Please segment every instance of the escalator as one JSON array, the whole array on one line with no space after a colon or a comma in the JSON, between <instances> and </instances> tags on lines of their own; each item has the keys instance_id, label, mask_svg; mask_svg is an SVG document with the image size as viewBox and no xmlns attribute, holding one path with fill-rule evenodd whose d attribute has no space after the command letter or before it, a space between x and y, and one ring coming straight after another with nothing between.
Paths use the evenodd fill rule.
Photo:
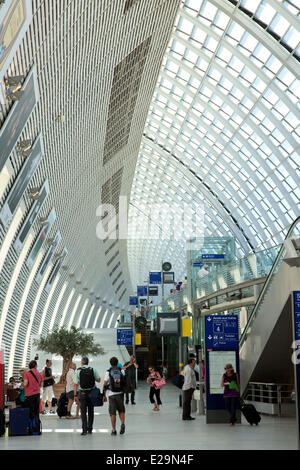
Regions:
<instances>
[{"instance_id":1,"label":"escalator","mask_svg":"<svg viewBox=\"0 0 300 470\"><path fill-rule=\"evenodd\" d=\"M295 290L300 290L300 217L298 217L291 226L279 252L241 336L240 341L240 359L241 393L245 392L249 381L262 382L276 382L289 383L293 381L293 365L291 359L292 352L291 348L292 340L292 312L291 293Z\"/></svg>"}]
</instances>

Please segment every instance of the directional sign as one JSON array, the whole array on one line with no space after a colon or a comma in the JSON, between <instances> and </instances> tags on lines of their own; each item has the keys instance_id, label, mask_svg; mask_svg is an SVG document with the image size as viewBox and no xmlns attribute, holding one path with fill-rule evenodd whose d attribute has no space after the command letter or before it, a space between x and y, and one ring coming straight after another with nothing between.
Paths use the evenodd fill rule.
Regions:
<instances>
[{"instance_id":1,"label":"directional sign","mask_svg":"<svg viewBox=\"0 0 300 470\"><path fill-rule=\"evenodd\" d=\"M133 330L131 329L117 329L117 345L126 345L131 346L133 343Z\"/></svg>"},{"instance_id":2,"label":"directional sign","mask_svg":"<svg viewBox=\"0 0 300 470\"><path fill-rule=\"evenodd\" d=\"M139 297L143 297L147 296L147 286L137 286L137 296Z\"/></svg>"},{"instance_id":3,"label":"directional sign","mask_svg":"<svg viewBox=\"0 0 300 470\"><path fill-rule=\"evenodd\" d=\"M206 345L206 349L217 349L222 350L230 349L232 350L238 348L239 337L238 324L238 317L235 315L208 315L205 317Z\"/></svg>"},{"instance_id":4,"label":"directional sign","mask_svg":"<svg viewBox=\"0 0 300 470\"><path fill-rule=\"evenodd\" d=\"M129 305L134 305L134 306L138 305L138 297L136 296L130 296L129 299Z\"/></svg>"},{"instance_id":5,"label":"directional sign","mask_svg":"<svg viewBox=\"0 0 300 470\"><path fill-rule=\"evenodd\" d=\"M158 272L149 272L149 284L161 284L162 276L160 271L156 271Z\"/></svg>"},{"instance_id":6,"label":"directional sign","mask_svg":"<svg viewBox=\"0 0 300 470\"><path fill-rule=\"evenodd\" d=\"M293 292L294 302L294 313L295 335L295 341L300 340L300 291L295 291Z\"/></svg>"},{"instance_id":7,"label":"directional sign","mask_svg":"<svg viewBox=\"0 0 300 470\"><path fill-rule=\"evenodd\" d=\"M201 257L203 260L217 260L224 259L225 255L223 254L202 254Z\"/></svg>"}]
</instances>

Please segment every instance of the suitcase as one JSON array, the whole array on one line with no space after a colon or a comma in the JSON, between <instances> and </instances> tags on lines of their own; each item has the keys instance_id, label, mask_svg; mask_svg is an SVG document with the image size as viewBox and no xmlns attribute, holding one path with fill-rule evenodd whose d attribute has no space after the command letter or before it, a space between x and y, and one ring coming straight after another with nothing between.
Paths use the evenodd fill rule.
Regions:
<instances>
[{"instance_id":1,"label":"suitcase","mask_svg":"<svg viewBox=\"0 0 300 470\"><path fill-rule=\"evenodd\" d=\"M5 418L5 414L3 409L2 411L0 408L0 437L4 436L6 428Z\"/></svg>"},{"instance_id":2,"label":"suitcase","mask_svg":"<svg viewBox=\"0 0 300 470\"><path fill-rule=\"evenodd\" d=\"M241 402L241 411L243 415L247 421L250 425L254 425L252 424L258 425L261 420L261 417L257 411L254 405L250 404L246 404L243 402Z\"/></svg>"},{"instance_id":3,"label":"suitcase","mask_svg":"<svg viewBox=\"0 0 300 470\"><path fill-rule=\"evenodd\" d=\"M29 417L29 409L27 408L15 408L9 410L9 423L8 432L9 436L21 436L28 435Z\"/></svg>"},{"instance_id":4,"label":"suitcase","mask_svg":"<svg viewBox=\"0 0 300 470\"><path fill-rule=\"evenodd\" d=\"M68 400L65 392L62 392L58 401L57 408L56 412L59 417L60 418L64 416L67 416L67 408Z\"/></svg>"}]
</instances>

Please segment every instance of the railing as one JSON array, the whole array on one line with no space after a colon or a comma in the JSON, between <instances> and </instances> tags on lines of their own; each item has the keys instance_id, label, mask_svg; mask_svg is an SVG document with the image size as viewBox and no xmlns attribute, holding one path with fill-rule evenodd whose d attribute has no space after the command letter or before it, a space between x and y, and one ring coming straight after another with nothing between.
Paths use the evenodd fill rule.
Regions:
<instances>
[{"instance_id":1,"label":"railing","mask_svg":"<svg viewBox=\"0 0 300 470\"><path fill-rule=\"evenodd\" d=\"M249 255L220 267L209 273L206 277L193 282L193 299L201 298L209 294L225 288L233 286L249 280L266 276L270 271L278 253L280 246L276 246L257 253Z\"/></svg>"},{"instance_id":2,"label":"railing","mask_svg":"<svg viewBox=\"0 0 300 470\"><path fill-rule=\"evenodd\" d=\"M270 287L275 275L276 274L283 259L285 254L285 246L283 242L277 254L276 258L260 293L256 303L252 312L245 327L240 339L240 348L241 348L250 332L254 322L261 309L263 301L267 292ZM298 217L292 224L285 238L285 241L293 236L300 234L300 217Z\"/></svg>"},{"instance_id":3,"label":"railing","mask_svg":"<svg viewBox=\"0 0 300 470\"><path fill-rule=\"evenodd\" d=\"M283 405L290 404L294 405L295 401L294 393L295 395L294 385L290 384L272 383L252 382L250 381L244 394L244 399L248 401L270 405L275 405L276 414L280 416L282 415L282 409Z\"/></svg>"}]
</instances>

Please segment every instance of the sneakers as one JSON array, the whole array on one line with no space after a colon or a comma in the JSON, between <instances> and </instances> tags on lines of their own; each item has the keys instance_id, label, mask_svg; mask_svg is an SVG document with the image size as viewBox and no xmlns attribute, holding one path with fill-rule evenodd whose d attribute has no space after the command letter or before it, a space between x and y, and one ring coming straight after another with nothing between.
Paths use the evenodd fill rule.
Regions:
<instances>
[{"instance_id":1,"label":"sneakers","mask_svg":"<svg viewBox=\"0 0 300 470\"><path fill-rule=\"evenodd\" d=\"M125 432L125 424L121 424L120 433L120 434L124 434Z\"/></svg>"},{"instance_id":2,"label":"sneakers","mask_svg":"<svg viewBox=\"0 0 300 470\"><path fill-rule=\"evenodd\" d=\"M112 430L111 433L112 436L116 436L117 434L117 432Z\"/></svg>"}]
</instances>

